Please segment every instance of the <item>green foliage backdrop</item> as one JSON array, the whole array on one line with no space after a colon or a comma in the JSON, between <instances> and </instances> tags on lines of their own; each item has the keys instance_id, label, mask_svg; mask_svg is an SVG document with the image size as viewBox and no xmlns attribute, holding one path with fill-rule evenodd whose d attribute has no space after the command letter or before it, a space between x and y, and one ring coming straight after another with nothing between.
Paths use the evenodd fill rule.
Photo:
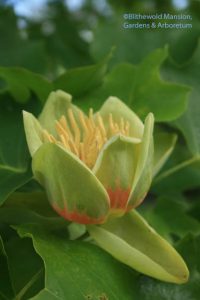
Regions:
<instances>
[{"instance_id":1,"label":"green foliage backdrop","mask_svg":"<svg viewBox=\"0 0 200 300\"><path fill-rule=\"evenodd\" d=\"M0 204L0 300L14 299L19 300L29 299L46 300L57 299L124 300L198 300L200 296L200 120L200 2L191 0L184 11L177 10L170 1L103 1L101 6L98 1L84 0L81 8L71 11L64 1L49 1L41 13L33 13L32 17L20 16L15 13L13 6L6 1L0 1ZM160 282L135 272L115 260L108 254L93 244L73 240L85 231L84 226L70 225L55 214L47 202L45 193L39 185L33 180L30 165L31 160L27 149L22 122L22 110L30 111L37 116L41 110L50 91L61 89L72 94L74 102L86 112L92 106L97 110L109 95L118 96L143 119L151 110L155 115L156 121L155 140L158 156L163 157L164 150L173 151L171 156L161 171L155 178L148 196L139 210L156 230L173 244L182 255L187 263L191 274L189 282L183 286ZM178 30L158 31L144 30L122 30L123 13L129 11L148 13L168 11L172 13L190 13L193 17L193 30Z\"/></svg>"}]
</instances>

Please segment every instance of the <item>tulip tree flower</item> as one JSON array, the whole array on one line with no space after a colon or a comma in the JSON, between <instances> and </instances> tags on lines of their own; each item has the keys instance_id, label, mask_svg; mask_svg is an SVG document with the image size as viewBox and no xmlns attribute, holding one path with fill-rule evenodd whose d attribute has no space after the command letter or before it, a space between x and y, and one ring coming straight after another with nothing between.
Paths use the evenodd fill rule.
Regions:
<instances>
[{"instance_id":1,"label":"tulip tree flower","mask_svg":"<svg viewBox=\"0 0 200 300\"><path fill-rule=\"evenodd\" d=\"M116 97L109 97L97 113L90 109L88 115L84 114L79 108L72 104L70 95L62 91L57 91L51 93L38 120L30 113L24 112L24 124L27 141L32 160L32 168L35 179L45 188L49 200L52 206L59 215L70 221L87 225L88 231L93 238L100 246L122 262L146 274L165 281L180 283L187 281L188 275L187 267L178 253L147 224L133 209L139 205L144 199L152 181L154 152L153 145L153 128L154 118L152 112L147 115L144 125L138 116Z\"/></svg>"}]
</instances>

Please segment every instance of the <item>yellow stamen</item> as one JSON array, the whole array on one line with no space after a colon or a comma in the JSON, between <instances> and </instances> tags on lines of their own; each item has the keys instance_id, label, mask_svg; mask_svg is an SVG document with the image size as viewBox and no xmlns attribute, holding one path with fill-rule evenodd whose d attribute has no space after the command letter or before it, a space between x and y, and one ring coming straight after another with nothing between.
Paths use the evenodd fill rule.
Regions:
<instances>
[{"instance_id":1,"label":"yellow stamen","mask_svg":"<svg viewBox=\"0 0 200 300\"><path fill-rule=\"evenodd\" d=\"M118 134L122 134L129 137L129 131L130 123L121 118L119 123L114 121L112 113L109 116L108 122L106 125L102 117L99 113L94 116L92 108L89 111L88 117L81 112L79 114L79 118L75 118L73 111L70 108L67 113L69 122L68 124L67 118L63 115L57 122L56 120L55 126L58 138L57 139L45 130L43 130L44 141L58 144L70 151L79 157L89 168L93 167L100 152L102 148L108 139L114 135Z\"/></svg>"},{"instance_id":2,"label":"yellow stamen","mask_svg":"<svg viewBox=\"0 0 200 300\"><path fill-rule=\"evenodd\" d=\"M62 144L67 150L70 150L70 147L68 141L65 136L61 134L60 137Z\"/></svg>"},{"instance_id":3,"label":"yellow stamen","mask_svg":"<svg viewBox=\"0 0 200 300\"><path fill-rule=\"evenodd\" d=\"M78 150L74 141L70 139L69 141L69 145L71 150L75 155L79 156L79 154Z\"/></svg>"},{"instance_id":4,"label":"yellow stamen","mask_svg":"<svg viewBox=\"0 0 200 300\"><path fill-rule=\"evenodd\" d=\"M68 114L70 121L72 129L74 133L74 139L76 147L79 148L80 140L80 130L76 122L74 115L72 111L72 109L68 109Z\"/></svg>"},{"instance_id":5,"label":"yellow stamen","mask_svg":"<svg viewBox=\"0 0 200 300\"><path fill-rule=\"evenodd\" d=\"M71 137L72 139L72 135L70 130L66 119L65 116L62 116L59 121L59 122L61 126L68 135L70 139Z\"/></svg>"},{"instance_id":6,"label":"yellow stamen","mask_svg":"<svg viewBox=\"0 0 200 300\"><path fill-rule=\"evenodd\" d=\"M85 161L85 157L84 144L82 143L80 143L80 158L84 163Z\"/></svg>"},{"instance_id":7,"label":"yellow stamen","mask_svg":"<svg viewBox=\"0 0 200 300\"><path fill-rule=\"evenodd\" d=\"M97 117L99 125L99 127L102 137L105 143L107 141L107 137L106 130L104 126L103 120L99 113L98 113Z\"/></svg>"}]
</instances>

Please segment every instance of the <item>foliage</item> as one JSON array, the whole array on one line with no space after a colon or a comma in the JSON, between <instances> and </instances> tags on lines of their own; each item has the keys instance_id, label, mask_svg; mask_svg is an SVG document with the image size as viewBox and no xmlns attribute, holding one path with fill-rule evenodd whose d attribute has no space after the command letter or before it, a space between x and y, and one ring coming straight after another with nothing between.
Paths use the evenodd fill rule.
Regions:
<instances>
[{"instance_id":1,"label":"foliage","mask_svg":"<svg viewBox=\"0 0 200 300\"><path fill-rule=\"evenodd\" d=\"M198 250L200 246L200 207L199 203L200 179L200 120L199 116L200 102L200 73L200 60L198 3L191 3L187 12L194 15L192 31L129 31L121 30L122 12L128 9L146 10L139 1L107 1L107 7L112 13L112 19L90 1L85 1L81 11L71 14L62 1L50 1L44 14L34 19L16 16L12 7L0 2L0 199L0 300L16 299L21 300L30 299L113 300L117 299L138 300L179 300L199 300L200 262ZM30 111L38 117L49 93L60 88L72 94L75 103L86 112L92 106L97 110L108 96L118 96L143 119L150 111L154 112L156 119L155 141L159 163L158 168L170 157L161 172L157 173L148 196L143 204L138 210L158 232L172 243L187 262L191 274L189 282L183 285L165 283L140 274L119 262L107 253L88 241L88 237L84 226L70 224L56 215L47 202L45 193L33 180L30 165L31 161L27 148L22 121L22 110ZM93 24L91 19L96 21L93 40L90 45L80 33L86 29L91 31ZM165 6L173 12L174 8L165 1L154 1L158 12ZM26 24L19 28L19 21ZM79 19L75 13L80 13Z\"/></svg>"}]
</instances>

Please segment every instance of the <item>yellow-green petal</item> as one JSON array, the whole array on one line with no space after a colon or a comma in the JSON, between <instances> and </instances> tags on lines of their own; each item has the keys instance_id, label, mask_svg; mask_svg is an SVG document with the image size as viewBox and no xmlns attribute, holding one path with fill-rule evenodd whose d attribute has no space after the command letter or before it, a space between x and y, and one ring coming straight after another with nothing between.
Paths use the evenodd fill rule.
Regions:
<instances>
[{"instance_id":1,"label":"yellow-green petal","mask_svg":"<svg viewBox=\"0 0 200 300\"><path fill-rule=\"evenodd\" d=\"M100 223L104 222L109 211L109 201L108 196L103 186L90 170L74 155L56 144L46 143L41 146L34 156L32 165L34 176L44 187L50 202L54 208L60 215L69 220L79 223L87 224L88 223Z\"/></svg>"},{"instance_id":2,"label":"yellow-green petal","mask_svg":"<svg viewBox=\"0 0 200 300\"><path fill-rule=\"evenodd\" d=\"M35 155L34 154L37 150L43 143L43 138L42 129L39 122L38 121L32 114L25 111L23 111L23 117L25 133L28 146L31 156Z\"/></svg>"},{"instance_id":3,"label":"yellow-green petal","mask_svg":"<svg viewBox=\"0 0 200 300\"><path fill-rule=\"evenodd\" d=\"M149 189L152 180L153 172L153 155L154 151L153 142L153 136L154 117L152 113L149 113L145 121L144 133L142 139L141 147L139 151L140 154L138 159L137 166L130 196L128 201L128 205L131 207L135 207L139 205L141 203Z\"/></svg>"},{"instance_id":4,"label":"yellow-green petal","mask_svg":"<svg viewBox=\"0 0 200 300\"><path fill-rule=\"evenodd\" d=\"M130 135L133 137L137 138L141 138L143 134L144 125L137 115L125 104L119 99L116 97L111 96L107 99L99 111L99 112L103 119L104 120L104 124L108 127L109 121L109 115L112 114L114 121L120 124L121 118L125 119L124 120L129 122L130 126Z\"/></svg>"},{"instance_id":5,"label":"yellow-green petal","mask_svg":"<svg viewBox=\"0 0 200 300\"><path fill-rule=\"evenodd\" d=\"M92 225L88 226L88 230L93 239L96 241L99 246L108 252L120 261L134 269L149 276L168 282L177 283L179 284L184 283L188 280L189 272L185 263L182 258L172 246L154 231L140 215L136 211L132 211L120 218L114 218L102 226L96 226Z\"/></svg>"},{"instance_id":6,"label":"yellow-green petal","mask_svg":"<svg viewBox=\"0 0 200 300\"><path fill-rule=\"evenodd\" d=\"M95 165L93 169L93 172L106 189L109 195L111 206L112 211L119 214L124 214L127 209L127 203L135 174L138 159L141 140L127 137L120 135L118 135L111 138L104 146L99 155Z\"/></svg>"},{"instance_id":7,"label":"yellow-green petal","mask_svg":"<svg viewBox=\"0 0 200 300\"><path fill-rule=\"evenodd\" d=\"M51 92L40 115L39 120L43 128L44 128L48 131L55 136L57 135L55 127L55 121L60 119L63 114L68 120L68 109L72 109L75 118L78 123L78 115L80 111L78 107L77 107L71 103L72 96L69 94L61 90L56 90L58 91ZM70 128L70 123L69 126Z\"/></svg>"}]
</instances>

